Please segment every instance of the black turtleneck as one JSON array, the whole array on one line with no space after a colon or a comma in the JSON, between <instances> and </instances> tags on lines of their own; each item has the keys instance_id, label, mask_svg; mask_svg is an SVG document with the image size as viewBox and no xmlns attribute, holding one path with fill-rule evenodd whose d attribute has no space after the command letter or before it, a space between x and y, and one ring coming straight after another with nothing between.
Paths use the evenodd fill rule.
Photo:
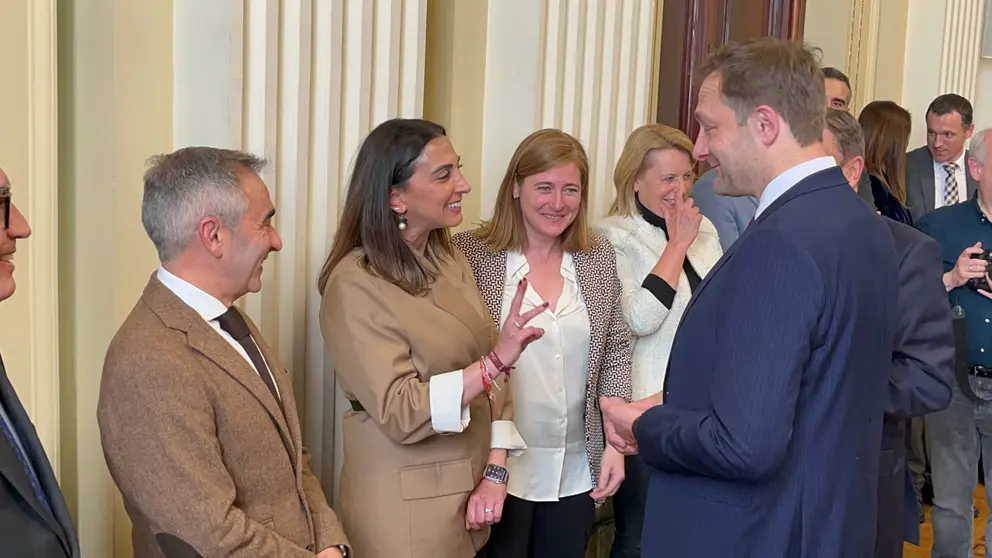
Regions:
<instances>
[{"instance_id":1,"label":"black turtleneck","mask_svg":"<svg viewBox=\"0 0 992 558\"><path fill-rule=\"evenodd\" d=\"M675 289L659 276L649 273L641 285L650 292L668 309L672 307L676 293ZM646 207L635 197L636 203L641 215L649 224L660 229L664 233L666 240L670 240L666 223L664 218L655 214ZM694 293L701 281L700 277L686 256L683 265L683 269L690 287L690 293Z\"/></svg>"}]
</instances>

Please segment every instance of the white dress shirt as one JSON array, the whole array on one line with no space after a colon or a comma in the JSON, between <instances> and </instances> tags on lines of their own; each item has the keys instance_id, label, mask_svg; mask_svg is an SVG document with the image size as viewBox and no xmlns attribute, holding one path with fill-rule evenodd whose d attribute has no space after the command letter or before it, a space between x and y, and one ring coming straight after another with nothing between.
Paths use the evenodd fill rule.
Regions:
<instances>
[{"instance_id":1,"label":"white dress shirt","mask_svg":"<svg viewBox=\"0 0 992 558\"><path fill-rule=\"evenodd\" d=\"M509 478L508 493L527 501L556 501L561 498L583 493L593 489L585 436L585 413L590 343L590 328L588 312L580 292L573 260L570 254L565 253L560 269L565 284L553 311L550 307L532 319L527 325L542 328L545 334L527 346L517 363L510 386L513 391L515 422L528 447L527 451L508 460ZM519 282L529 271L529 264L521 252L507 252L506 277L500 322L505 323ZM521 310L525 312L545 302L528 282Z\"/></svg>"},{"instance_id":2,"label":"white dress shirt","mask_svg":"<svg viewBox=\"0 0 992 558\"><path fill-rule=\"evenodd\" d=\"M263 373L257 369L242 345L229 334L221 328L218 318L226 312L228 307L211 295L161 267L157 270L157 277L159 281L196 312L226 341L238 352L257 374ZM279 389L270 371L266 370L272 380L272 385L276 387L277 394L279 394ZM257 345L252 337L252 342ZM260 348L258 354L262 354Z\"/></svg>"},{"instance_id":3,"label":"white dress shirt","mask_svg":"<svg viewBox=\"0 0 992 558\"><path fill-rule=\"evenodd\" d=\"M767 185L760 198L758 207L754 216L755 220L776 200L799 182L817 172L837 166L834 157L825 156L810 160L799 164L787 170L775 178Z\"/></svg>"},{"instance_id":4,"label":"white dress shirt","mask_svg":"<svg viewBox=\"0 0 992 558\"><path fill-rule=\"evenodd\" d=\"M934 171L935 192L934 203L934 209L939 208L944 206L944 199L945 187L948 175L943 166L946 163L940 163L933 161ZM958 159L954 162L958 167L955 173L957 184L957 194L958 202L966 201L968 197L967 191L966 160L964 149Z\"/></svg>"}]
</instances>

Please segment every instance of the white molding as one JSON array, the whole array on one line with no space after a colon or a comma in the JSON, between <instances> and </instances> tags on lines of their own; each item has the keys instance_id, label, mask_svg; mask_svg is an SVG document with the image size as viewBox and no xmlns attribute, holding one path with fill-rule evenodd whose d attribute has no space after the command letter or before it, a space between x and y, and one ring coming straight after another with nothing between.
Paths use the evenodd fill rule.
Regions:
<instances>
[{"instance_id":1,"label":"white molding","mask_svg":"<svg viewBox=\"0 0 992 558\"><path fill-rule=\"evenodd\" d=\"M58 301L58 208L57 61L56 0L33 0L27 3L28 35L28 178L28 220L38 230L45 233L33 236L31 240L30 276L33 282L29 291L30 369L32 386L29 405L36 430L57 476L60 472L60 403Z\"/></svg>"}]
</instances>

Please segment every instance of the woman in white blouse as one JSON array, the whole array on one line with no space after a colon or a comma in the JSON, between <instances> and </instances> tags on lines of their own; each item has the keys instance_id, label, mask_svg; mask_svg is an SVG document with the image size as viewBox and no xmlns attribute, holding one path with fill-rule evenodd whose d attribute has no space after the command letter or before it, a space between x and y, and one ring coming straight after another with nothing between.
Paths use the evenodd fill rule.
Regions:
<instances>
[{"instance_id":1,"label":"woman in white blouse","mask_svg":"<svg viewBox=\"0 0 992 558\"><path fill-rule=\"evenodd\" d=\"M464 252L471 265L482 297L497 325L506 322L509 303L521 288L525 293L521 311L543 308L529 323L545 333L522 353L509 384L513 397L514 422L529 449L508 459L509 479L505 504L481 556L488 558L583 558L593 525L596 506L615 493L623 478L623 456L604 442L604 427L598 404L601 397L630 398L630 334L621 310L621 286L617 276L614 252L606 239L593 235L587 224L588 186L588 162L582 146L575 138L557 130L541 130L524 139L513 155L499 191L493 218L476 230L455 235L453 243Z\"/></svg>"},{"instance_id":2,"label":"woman in white blouse","mask_svg":"<svg viewBox=\"0 0 992 558\"><path fill-rule=\"evenodd\" d=\"M614 172L616 196L608 217L597 224L596 231L609 239L615 250L619 277L623 287L622 304L625 319L635 336L632 371L632 400L661 394L675 332L691 295L722 254L717 231L711 222L701 215L688 196L694 178L691 140L678 129L659 124L649 124L636 129L628 138ZM630 456L626 462L626 479L613 500L617 531L610 558L639 557L645 497L649 475L638 456Z\"/></svg>"}]
</instances>

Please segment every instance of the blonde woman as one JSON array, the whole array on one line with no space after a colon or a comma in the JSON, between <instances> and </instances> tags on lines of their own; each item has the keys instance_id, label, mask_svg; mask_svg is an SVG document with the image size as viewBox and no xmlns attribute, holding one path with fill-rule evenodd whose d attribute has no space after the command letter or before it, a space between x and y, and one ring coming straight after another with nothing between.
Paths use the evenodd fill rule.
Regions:
<instances>
[{"instance_id":1,"label":"blonde woman","mask_svg":"<svg viewBox=\"0 0 992 558\"><path fill-rule=\"evenodd\" d=\"M584 558L593 525L596 505L615 493L623 478L623 457L614 447L604 444L604 426L598 403L604 396L630 400L630 334L622 315L620 303L621 289L612 248L604 238L593 235L587 225L589 166L584 149L574 137L557 130L539 130L523 140L511 159L498 194L493 218L476 230L456 235L452 241L466 254L487 307L498 325L512 321L507 312L514 297L524 292L523 312L541 309L530 323L546 333L523 350L510 383L514 404L514 421L528 449L508 459L509 483L501 521L493 526L491 538L484 550L486 558Z\"/></svg>"},{"instance_id":2,"label":"blonde woman","mask_svg":"<svg viewBox=\"0 0 992 558\"><path fill-rule=\"evenodd\" d=\"M627 140L614 172L616 196L608 217L596 225L596 231L608 238L616 253L618 275L623 288L622 305L625 319L635 337L631 378L633 399L642 399L661 392L676 329L692 293L723 254L718 235L712 223L701 215L688 196L693 182L692 141L679 130L658 123L637 128ZM640 541L648 473L637 455L626 459L626 479L613 500L617 530L611 558L640 557Z\"/></svg>"}]
</instances>

